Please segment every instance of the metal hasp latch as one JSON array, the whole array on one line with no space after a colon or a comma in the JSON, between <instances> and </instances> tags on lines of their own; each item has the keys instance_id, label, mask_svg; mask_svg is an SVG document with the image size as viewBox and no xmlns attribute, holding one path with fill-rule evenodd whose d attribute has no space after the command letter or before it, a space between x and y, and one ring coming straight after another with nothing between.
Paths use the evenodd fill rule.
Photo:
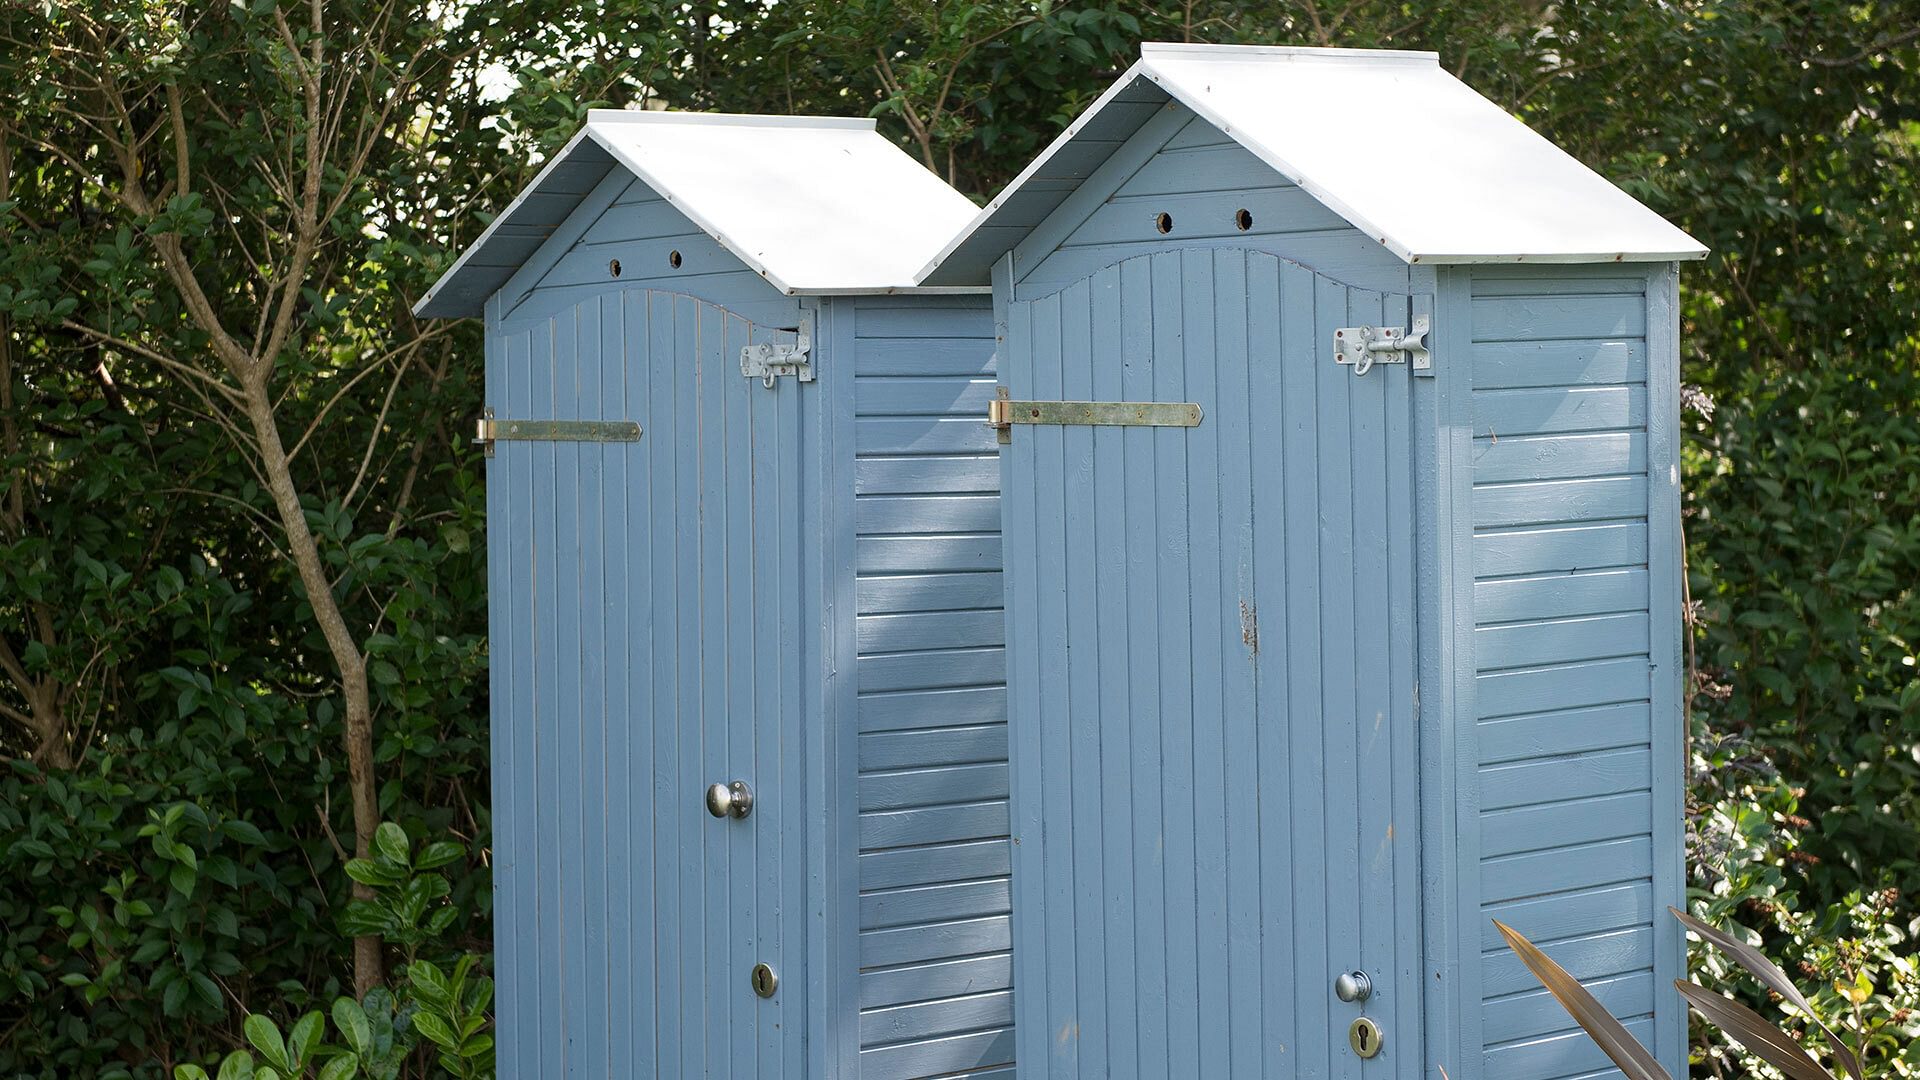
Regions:
<instances>
[{"instance_id":1,"label":"metal hasp latch","mask_svg":"<svg viewBox=\"0 0 1920 1080\"><path fill-rule=\"evenodd\" d=\"M996 429L1001 444L1010 443L1010 431L1013 424L1038 425L1197 427L1202 419L1202 408L1195 403L1057 401L1009 400L1006 387L1000 387L994 400L989 403L988 425Z\"/></svg>"},{"instance_id":2,"label":"metal hasp latch","mask_svg":"<svg viewBox=\"0 0 1920 1080\"><path fill-rule=\"evenodd\" d=\"M800 382L815 382L815 376L809 360L810 337L802 332L793 344L787 345L760 343L743 347L740 362L742 375L751 378L760 378L766 388L772 389L777 376L793 376Z\"/></svg>"},{"instance_id":3,"label":"metal hasp latch","mask_svg":"<svg viewBox=\"0 0 1920 1080\"><path fill-rule=\"evenodd\" d=\"M508 420L498 420L490 407L477 422L474 443L481 446L486 456L493 457L495 441L632 442L641 439L642 429L639 423L628 421Z\"/></svg>"},{"instance_id":4,"label":"metal hasp latch","mask_svg":"<svg viewBox=\"0 0 1920 1080\"><path fill-rule=\"evenodd\" d=\"M1431 367L1431 355L1424 340L1430 329L1430 320L1426 315L1414 318L1410 331L1395 327L1357 326L1336 328L1334 338L1335 362L1344 365L1353 365L1355 376L1365 376L1376 363L1406 363L1410 356L1413 370L1424 370Z\"/></svg>"}]
</instances>

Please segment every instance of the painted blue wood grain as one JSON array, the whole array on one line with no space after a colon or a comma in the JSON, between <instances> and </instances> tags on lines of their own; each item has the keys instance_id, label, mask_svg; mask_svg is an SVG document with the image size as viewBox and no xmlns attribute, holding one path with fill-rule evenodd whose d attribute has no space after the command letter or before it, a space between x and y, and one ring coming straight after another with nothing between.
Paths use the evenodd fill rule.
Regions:
<instances>
[{"instance_id":1,"label":"painted blue wood grain","mask_svg":"<svg viewBox=\"0 0 1920 1080\"><path fill-rule=\"evenodd\" d=\"M1542 944L1542 950L1576 977L1584 980L1639 970L1650 965L1652 933L1650 927L1637 927L1574 937ZM1485 993L1490 1000L1511 993L1529 992L1539 987L1538 981L1510 949L1487 952L1482 960Z\"/></svg>"},{"instance_id":2,"label":"painted blue wood grain","mask_svg":"<svg viewBox=\"0 0 1920 1080\"><path fill-rule=\"evenodd\" d=\"M1574 938L1556 946L1581 963L1581 978L1599 978L1654 968L1655 911L1678 898L1656 882L1654 853L1678 841L1676 825L1657 823L1655 809L1678 787L1657 736L1671 710L1656 701L1656 643L1665 631L1655 609L1657 565L1678 547L1651 534L1656 480L1674 467L1673 448L1653 432L1654 405L1670 379L1660 370L1673 343L1650 339L1648 274L1544 268L1474 271L1472 289L1475 576L1478 747L1485 914L1532 918L1543 939ZM1483 926L1483 992L1489 1000L1487 1075L1563 1076L1603 1067L1564 1035L1566 1019L1543 1009L1503 1007L1499 995L1535 992ZM1651 984L1631 1003L1636 1015L1654 1011Z\"/></svg>"},{"instance_id":3,"label":"painted blue wood grain","mask_svg":"<svg viewBox=\"0 0 1920 1080\"><path fill-rule=\"evenodd\" d=\"M1481 941L1483 951L1498 952L1505 949L1505 942L1493 925L1494 918L1509 925L1539 944L1600 932L1639 927L1651 922L1653 914L1651 882L1642 879L1599 888L1490 905L1484 910L1488 917Z\"/></svg>"},{"instance_id":4,"label":"painted blue wood grain","mask_svg":"<svg viewBox=\"0 0 1920 1080\"><path fill-rule=\"evenodd\" d=\"M1575 340L1571 341L1521 341L1473 345L1475 387L1483 390L1514 389L1555 386L1644 383L1648 369L1645 343L1635 340Z\"/></svg>"},{"instance_id":5,"label":"painted blue wood grain","mask_svg":"<svg viewBox=\"0 0 1920 1080\"><path fill-rule=\"evenodd\" d=\"M1555 848L1486 860L1480 869L1485 901L1491 903L1554 892L1611 885L1620 881L1647 878L1651 875L1651 837L1640 836Z\"/></svg>"},{"instance_id":6,"label":"painted blue wood grain","mask_svg":"<svg viewBox=\"0 0 1920 1080\"><path fill-rule=\"evenodd\" d=\"M996 1067L1011 1062L1009 1039L957 1045L948 1036L1011 1023L1011 958L1004 939L1011 864L1006 806L1009 778L1004 682L1006 668L997 448L983 418L994 388L990 312L984 298L875 299L847 302L853 326L853 522L859 574L854 583L858 729L857 770L859 925L863 935L888 934L890 958L860 957L860 1075L927 1076L948 1067L964 1045L1006 1057L968 1060L966 1066ZM977 941L954 937L954 925L978 925L981 919L999 919L999 933Z\"/></svg>"},{"instance_id":7,"label":"painted blue wood grain","mask_svg":"<svg viewBox=\"0 0 1920 1080\"><path fill-rule=\"evenodd\" d=\"M861 1005L869 1007L912 1003L959 996L1005 989L1011 986L1011 953L1001 952L876 970L862 975L860 981ZM1011 1011L1001 1023L1011 1024Z\"/></svg>"},{"instance_id":8,"label":"painted blue wood grain","mask_svg":"<svg viewBox=\"0 0 1920 1080\"><path fill-rule=\"evenodd\" d=\"M1489 1080L1581 1080L1586 1077L1618 1075L1605 1055L1584 1032L1577 1030L1491 1047L1484 1058L1484 1075ZM1651 1039L1654 1025L1650 1016L1619 1016L1629 1035L1644 1042Z\"/></svg>"},{"instance_id":9,"label":"painted blue wood grain","mask_svg":"<svg viewBox=\"0 0 1920 1080\"><path fill-rule=\"evenodd\" d=\"M1056 1076L1083 1076L1092 1060L1113 1076L1223 1075L1239 1061L1304 1075L1359 1076L1328 988L1334 971L1363 966L1381 972L1379 1014L1416 1045L1420 1028L1415 791L1417 752L1395 733L1413 727L1413 639L1389 624L1412 619L1413 542L1393 525L1392 499L1411 517L1411 402L1404 368L1398 386L1356 385L1349 371L1314 360L1333 327L1386 317L1388 297L1355 290L1263 253L1174 249L1129 260L1047 295L1011 304L1005 377L1014 396L1199 401L1208 419L1198 429L1016 429L1003 472L1008 595L1034 601L1011 609L1015 985L1041 984L1043 996L1016 995L1021 1067ZM1255 816L1245 829L1221 829L1217 797L1237 774L1250 784L1237 798ZM1363 760L1382 765L1377 802L1358 798ZM1247 988L1223 987L1213 972L1242 971ZM1362 656L1391 674L1362 680Z\"/></svg>"},{"instance_id":10,"label":"painted blue wood grain","mask_svg":"<svg viewBox=\"0 0 1920 1080\"><path fill-rule=\"evenodd\" d=\"M1005 952L1011 947L1011 936L1008 916L954 920L926 925L883 930L865 931L860 934L860 963L863 969L878 969L948 957Z\"/></svg>"},{"instance_id":11,"label":"painted blue wood grain","mask_svg":"<svg viewBox=\"0 0 1920 1080\"><path fill-rule=\"evenodd\" d=\"M1569 709L1483 721L1479 725L1480 764L1487 765L1582 752L1649 744L1651 740L1651 703L1640 701L1578 709Z\"/></svg>"},{"instance_id":12,"label":"painted blue wood grain","mask_svg":"<svg viewBox=\"0 0 1920 1080\"><path fill-rule=\"evenodd\" d=\"M999 485L999 465L996 453L949 456L869 456L858 459L855 464L855 490L859 495L947 492L966 493L997 493Z\"/></svg>"},{"instance_id":13,"label":"painted blue wood grain","mask_svg":"<svg viewBox=\"0 0 1920 1080\"><path fill-rule=\"evenodd\" d=\"M1563 1031L1569 1021L1564 1008L1545 989L1496 999L1485 1006L1485 1028L1487 1043L1498 1044L1534 1037L1539 1033ZM1620 1018L1652 1013L1653 983L1651 970L1587 980L1584 985L1610 1014Z\"/></svg>"}]
</instances>

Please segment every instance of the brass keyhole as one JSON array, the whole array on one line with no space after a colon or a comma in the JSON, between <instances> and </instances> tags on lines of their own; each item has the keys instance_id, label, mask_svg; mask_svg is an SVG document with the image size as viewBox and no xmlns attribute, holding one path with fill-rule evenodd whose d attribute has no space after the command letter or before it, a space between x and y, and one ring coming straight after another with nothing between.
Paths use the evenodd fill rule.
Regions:
<instances>
[{"instance_id":1,"label":"brass keyhole","mask_svg":"<svg viewBox=\"0 0 1920 1080\"><path fill-rule=\"evenodd\" d=\"M1380 1053L1384 1044L1384 1036L1379 1026L1370 1018L1362 1017L1352 1023L1349 1030L1350 1045L1357 1056L1362 1059L1371 1059Z\"/></svg>"},{"instance_id":2,"label":"brass keyhole","mask_svg":"<svg viewBox=\"0 0 1920 1080\"><path fill-rule=\"evenodd\" d=\"M778 978L771 966L763 962L755 965L751 973L751 984L756 994L763 998L769 998L773 996L778 986Z\"/></svg>"}]
</instances>

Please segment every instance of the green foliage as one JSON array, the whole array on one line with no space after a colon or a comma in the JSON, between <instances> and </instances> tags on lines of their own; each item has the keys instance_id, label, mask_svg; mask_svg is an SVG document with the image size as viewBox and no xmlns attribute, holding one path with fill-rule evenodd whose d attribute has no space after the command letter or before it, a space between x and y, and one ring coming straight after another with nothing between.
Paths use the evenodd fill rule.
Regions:
<instances>
[{"instance_id":1,"label":"green foliage","mask_svg":"<svg viewBox=\"0 0 1920 1080\"><path fill-rule=\"evenodd\" d=\"M371 1034L354 1037L338 1012L303 1067L344 1046L370 1075L476 1069L486 995L458 958L488 941L483 499L478 461L458 433L479 408L478 328L416 323L409 305L597 105L870 115L911 154L978 200L997 190L1133 59L1139 39L1436 48L1453 71L1710 244L1715 255L1682 273L1690 400L1685 487L1697 678L1696 852L1702 913L1751 925L1774 955L1819 972L1815 1009L1858 1008L1875 1031L1868 1057L1887 1065L1912 1038L1912 897L1920 895L1920 684L1915 677L1920 488L1920 304L1920 34L1900 4L1715 0L1644 4L1365 0L1182 3L884 0L693 5L320 0L322 44L345 129L366 135L362 168L331 163L319 180L332 208L277 359L274 397L306 518L341 610L362 648L370 688L385 843L354 866L338 684L248 434L217 390L173 367L212 349L158 251L177 239L224 323L254 334L294 220L285 211L307 141L297 59L315 44L307 4L80 1L0 7L0 438L0 1076L158 1076L247 1042L247 1014L300 1017L343 993L351 932L378 931L405 967L361 1002ZM92 124L74 76L103 72L128 95L125 115ZM117 197L128 173L151 186L152 202L136 212Z\"/></svg>"}]
</instances>

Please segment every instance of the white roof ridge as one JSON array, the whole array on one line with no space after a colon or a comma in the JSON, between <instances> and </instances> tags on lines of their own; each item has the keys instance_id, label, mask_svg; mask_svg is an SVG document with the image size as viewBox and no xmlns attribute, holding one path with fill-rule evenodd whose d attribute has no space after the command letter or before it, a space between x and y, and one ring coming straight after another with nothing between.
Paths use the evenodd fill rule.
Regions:
<instances>
[{"instance_id":1,"label":"white roof ridge","mask_svg":"<svg viewBox=\"0 0 1920 1080\"><path fill-rule=\"evenodd\" d=\"M648 109L590 109L586 123L639 123L723 127L754 127L816 129L875 130L878 122L872 117L860 117L711 113Z\"/></svg>"},{"instance_id":2,"label":"white roof ridge","mask_svg":"<svg viewBox=\"0 0 1920 1080\"><path fill-rule=\"evenodd\" d=\"M1043 220L1087 179L1084 155L1055 170L1054 159L1098 122L1101 140L1129 139L1143 120L1106 121L1102 116L1124 98L1130 108L1146 101L1137 91L1144 82L1229 138L1406 263L1675 261L1705 257L1703 245L1449 72L1432 52L1146 43L1135 63L1073 121L916 274L916 282L944 284L975 280L1032 230L1019 222ZM1380 151L1359 152L1356 132L1384 141Z\"/></svg>"},{"instance_id":3,"label":"white roof ridge","mask_svg":"<svg viewBox=\"0 0 1920 1080\"><path fill-rule=\"evenodd\" d=\"M1239 58L1269 57L1336 62L1391 63L1413 61L1438 65L1439 53L1434 51L1305 46L1154 42L1143 42L1140 47L1141 60L1149 60L1162 56L1199 55L1218 60Z\"/></svg>"}]
</instances>

